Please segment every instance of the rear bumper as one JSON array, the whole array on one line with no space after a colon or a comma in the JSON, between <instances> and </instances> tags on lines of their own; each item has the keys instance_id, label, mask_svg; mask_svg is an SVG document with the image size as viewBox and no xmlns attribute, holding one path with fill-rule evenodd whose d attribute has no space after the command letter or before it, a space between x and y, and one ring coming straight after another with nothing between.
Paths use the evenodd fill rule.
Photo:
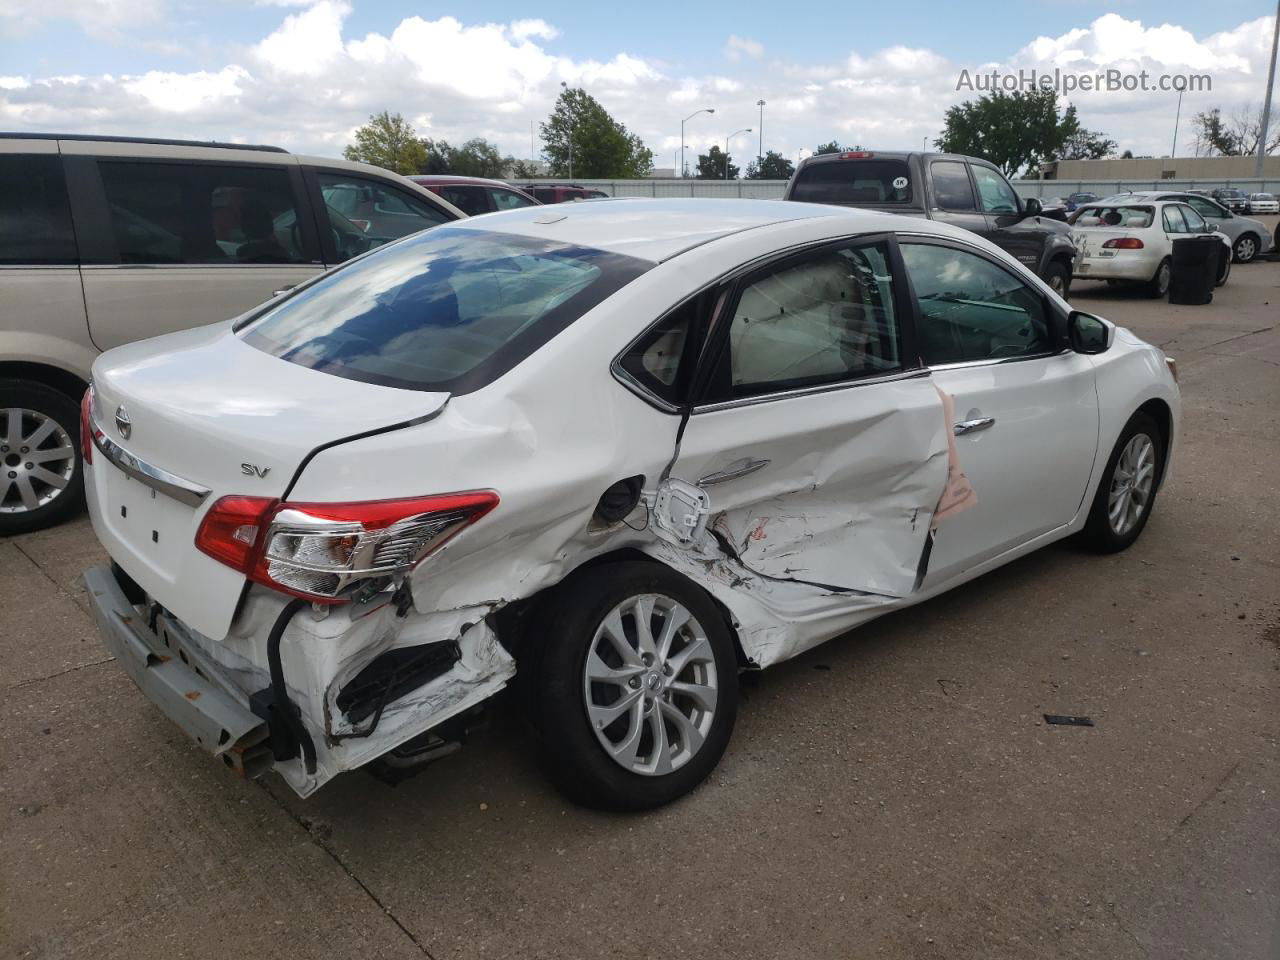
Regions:
<instances>
[{"instance_id":1,"label":"rear bumper","mask_svg":"<svg viewBox=\"0 0 1280 960\"><path fill-rule=\"evenodd\" d=\"M109 568L96 566L83 574L100 639L147 698L193 739L196 743L241 776L257 777L273 765L266 723L188 663L174 657L174 650L144 624L140 614L129 602Z\"/></svg>"},{"instance_id":2,"label":"rear bumper","mask_svg":"<svg viewBox=\"0 0 1280 960\"><path fill-rule=\"evenodd\" d=\"M1124 251L1121 255L1110 257L1097 257L1081 258L1076 261L1073 277L1077 279L1108 279L1142 281L1151 280L1159 263L1159 259L1145 255L1144 251ZM1136 253L1138 256L1125 256L1123 253Z\"/></svg>"}]
</instances>

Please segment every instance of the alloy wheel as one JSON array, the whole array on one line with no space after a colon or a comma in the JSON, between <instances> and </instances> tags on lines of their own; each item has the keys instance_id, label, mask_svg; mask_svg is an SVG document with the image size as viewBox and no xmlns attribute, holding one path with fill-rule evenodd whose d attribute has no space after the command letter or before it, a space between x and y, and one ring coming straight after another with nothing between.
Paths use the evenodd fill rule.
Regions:
<instances>
[{"instance_id":1,"label":"alloy wheel","mask_svg":"<svg viewBox=\"0 0 1280 960\"><path fill-rule=\"evenodd\" d=\"M1255 257L1257 250L1257 244L1251 236L1241 237L1237 242L1236 247L1236 258L1243 263L1248 263Z\"/></svg>"},{"instance_id":2,"label":"alloy wheel","mask_svg":"<svg viewBox=\"0 0 1280 960\"><path fill-rule=\"evenodd\" d=\"M70 483L76 467L75 445L68 433L56 420L41 412L23 408L0 408L0 513L16 514L30 512L45 506L60 496Z\"/></svg>"},{"instance_id":3,"label":"alloy wheel","mask_svg":"<svg viewBox=\"0 0 1280 960\"><path fill-rule=\"evenodd\" d=\"M667 775L688 763L703 746L715 716L719 689L714 653L705 630L691 612L675 600L661 594L643 594L627 598L611 610L597 627L588 649L583 672L583 687L588 720L601 746L614 761L632 773L651 776Z\"/></svg>"},{"instance_id":4,"label":"alloy wheel","mask_svg":"<svg viewBox=\"0 0 1280 960\"><path fill-rule=\"evenodd\" d=\"M1124 536L1138 523L1149 504L1153 487L1156 462L1155 444L1145 433L1136 433L1124 447L1113 472L1108 499L1108 519L1113 532L1118 536Z\"/></svg>"}]
</instances>

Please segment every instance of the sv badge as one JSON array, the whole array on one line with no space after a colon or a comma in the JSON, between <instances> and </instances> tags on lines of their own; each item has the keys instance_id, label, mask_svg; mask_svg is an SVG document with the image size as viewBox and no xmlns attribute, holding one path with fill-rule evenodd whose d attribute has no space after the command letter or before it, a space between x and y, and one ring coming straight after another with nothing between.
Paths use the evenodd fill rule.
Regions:
<instances>
[{"instance_id":1,"label":"sv badge","mask_svg":"<svg viewBox=\"0 0 1280 960\"><path fill-rule=\"evenodd\" d=\"M240 467L243 474L247 476L255 476L260 479L265 478L270 472L271 467L262 467L249 463L241 463Z\"/></svg>"}]
</instances>

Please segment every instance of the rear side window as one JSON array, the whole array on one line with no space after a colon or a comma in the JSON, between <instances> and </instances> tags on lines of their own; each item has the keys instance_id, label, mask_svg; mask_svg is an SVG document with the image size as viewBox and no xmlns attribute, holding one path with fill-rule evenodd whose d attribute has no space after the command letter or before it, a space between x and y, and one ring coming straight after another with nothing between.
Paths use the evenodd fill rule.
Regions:
<instances>
[{"instance_id":1,"label":"rear side window","mask_svg":"<svg viewBox=\"0 0 1280 960\"><path fill-rule=\"evenodd\" d=\"M486 188L495 208L499 210L513 209L535 205L531 199L513 191L499 188Z\"/></svg>"},{"instance_id":2,"label":"rear side window","mask_svg":"<svg viewBox=\"0 0 1280 960\"><path fill-rule=\"evenodd\" d=\"M422 233L329 274L244 328L243 337L253 346L294 363L345 378L407 389L464 393L478 389L516 365L565 328L653 265L621 254L500 233L447 227Z\"/></svg>"},{"instance_id":3,"label":"rear side window","mask_svg":"<svg viewBox=\"0 0 1280 960\"><path fill-rule=\"evenodd\" d=\"M66 188L60 158L56 155L0 154L0 265L73 265L78 262Z\"/></svg>"},{"instance_id":4,"label":"rear side window","mask_svg":"<svg viewBox=\"0 0 1280 960\"><path fill-rule=\"evenodd\" d=\"M938 205L941 209L956 211L972 211L976 209L974 194L965 163L956 161L938 161L931 165L934 193Z\"/></svg>"},{"instance_id":5,"label":"rear side window","mask_svg":"<svg viewBox=\"0 0 1280 960\"><path fill-rule=\"evenodd\" d=\"M473 216L491 212L484 189L480 187L452 185L444 185L439 188L440 195L469 216Z\"/></svg>"},{"instance_id":6,"label":"rear side window","mask_svg":"<svg viewBox=\"0 0 1280 960\"><path fill-rule=\"evenodd\" d=\"M899 328L885 243L878 243L836 250L826 250L781 266L755 279L741 292L730 323L728 339L709 397L712 402L819 385L839 383L901 370Z\"/></svg>"},{"instance_id":7,"label":"rear side window","mask_svg":"<svg viewBox=\"0 0 1280 960\"><path fill-rule=\"evenodd\" d=\"M824 203L868 203L875 204L912 202L913 192L909 168L905 160L875 159L855 159L814 163L803 167L797 175L791 200Z\"/></svg>"},{"instance_id":8,"label":"rear side window","mask_svg":"<svg viewBox=\"0 0 1280 960\"><path fill-rule=\"evenodd\" d=\"M112 229L121 263L156 264L260 264L308 262L300 243L295 196L286 168L139 162L102 161L98 164L109 209Z\"/></svg>"}]
</instances>

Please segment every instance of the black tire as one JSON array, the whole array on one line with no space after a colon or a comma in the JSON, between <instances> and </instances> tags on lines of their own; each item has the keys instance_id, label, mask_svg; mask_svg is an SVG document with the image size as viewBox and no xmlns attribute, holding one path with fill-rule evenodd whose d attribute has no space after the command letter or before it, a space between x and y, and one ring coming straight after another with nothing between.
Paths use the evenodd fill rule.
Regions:
<instances>
[{"instance_id":1,"label":"black tire","mask_svg":"<svg viewBox=\"0 0 1280 960\"><path fill-rule=\"evenodd\" d=\"M1052 261L1047 267L1043 278L1046 283L1065 300L1069 299L1071 282L1072 278L1070 267L1060 261Z\"/></svg>"},{"instance_id":2,"label":"black tire","mask_svg":"<svg viewBox=\"0 0 1280 960\"><path fill-rule=\"evenodd\" d=\"M1243 264L1249 263L1256 259L1260 245L1258 237L1250 231L1237 238L1233 246L1233 257L1236 262Z\"/></svg>"},{"instance_id":3,"label":"black tire","mask_svg":"<svg viewBox=\"0 0 1280 960\"><path fill-rule=\"evenodd\" d=\"M64 521L80 511L84 507L83 468L80 450L79 406L78 401L55 389L34 381L2 380L0 384L0 536L10 536L45 528ZM10 449L7 410L24 410L56 422L71 443L71 473L65 480L66 485L60 489L41 483L45 493L55 490L45 503L34 508L24 508L16 481L28 462L23 457L23 448ZM41 440L37 450L49 450L57 441L55 436ZM48 463L58 474L66 470L63 460ZM23 421L27 430L34 421L24 417Z\"/></svg>"},{"instance_id":4,"label":"black tire","mask_svg":"<svg viewBox=\"0 0 1280 960\"><path fill-rule=\"evenodd\" d=\"M1124 550L1137 540L1148 521L1157 495L1164 467L1166 453L1163 436L1156 421L1146 413L1136 412L1121 432L1108 460L1092 504L1087 522L1081 536L1084 543L1097 552L1112 553ZM1132 439L1141 434L1147 436L1154 446L1155 460L1153 480L1150 492L1134 525L1123 533L1116 533L1108 516L1109 499L1121 454Z\"/></svg>"},{"instance_id":5,"label":"black tire","mask_svg":"<svg viewBox=\"0 0 1280 960\"><path fill-rule=\"evenodd\" d=\"M525 700L539 740L546 770L561 791L572 800L596 808L621 811L637 811L664 805L692 791L717 765L730 739L737 711L737 659L730 631L715 603L698 586L661 564L629 561L589 569L568 579L542 609L543 628L535 631L526 645ZM694 616L709 642L717 676L717 700L702 745L675 771L661 775L645 775L626 769L606 753L589 720L584 682L587 657L598 627L615 608L629 597L659 593L683 605Z\"/></svg>"},{"instance_id":6,"label":"black tire","mask_svg":"<svg viewBox=\"0 0 1280 960\"><path fill-rule=\"evenodd\" d=\"M1220 256L1220 261L1218 275L1215 281L1215 286L1218 287L1225 285L1231 273L1232 261L1232 257L1224 252Z\"/></svg>"},{"instance_id":7,"label":"black tire","mask_svg":"<svg viewBox=\"0 0 1280 960\"><path fill-rule=\"evenodd\" d=\"M1172 268L1170 258L1165 258L1158 266L1151 280L1147 281L1144 289L1147 296L1151 298L1162 298L1168 295L1170 285Z\"/></svg>"}]
</instances>

